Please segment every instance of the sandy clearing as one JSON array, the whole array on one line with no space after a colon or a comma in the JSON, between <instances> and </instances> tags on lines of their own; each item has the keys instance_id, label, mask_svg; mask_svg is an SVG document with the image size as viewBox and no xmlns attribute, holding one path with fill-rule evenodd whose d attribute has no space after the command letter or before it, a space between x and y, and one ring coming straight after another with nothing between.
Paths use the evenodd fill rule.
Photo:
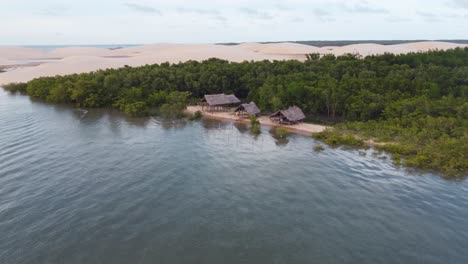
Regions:
<instances>
[{"instance_id":1,"label":"sandy clearing","mask_svg":"<svg viewBox=\"0 0 468 264\"><path fill-rule=\"evenodd\" d=\"M285 129L291 132L311 137L312 133L316 133L321 132L328 128L328 127L321 125L311 124L305 123L301 123L294 125L280 125L271 121L268 116L262 116L257 119L260 123L260 124L272 127L280 127ZM237 122L249 123L250 121L247 119L242 119L230 112L203 112L200 106L189 106L186 111L187 113L192 114L198 111L202 112L203 116L207 118L217 119L222 120L231 120Z\"/></svg>"}]
</instances>

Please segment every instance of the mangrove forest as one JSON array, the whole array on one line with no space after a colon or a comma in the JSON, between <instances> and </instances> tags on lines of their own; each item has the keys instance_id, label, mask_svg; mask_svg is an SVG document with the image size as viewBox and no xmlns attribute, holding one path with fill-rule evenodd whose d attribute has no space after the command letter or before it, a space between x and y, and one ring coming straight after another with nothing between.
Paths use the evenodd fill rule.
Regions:
<instances>
[{"instance_id":1,"label":"mangrove forest","mask_svg":"<svg viewBox=\"0 0 468 264\"><path fill-rule=\"evenodd\" d=\"M352 54L342 56L309 54L306 61L267 61L235 63L217 59L212 59L201 62L191 61L175 64L169 63L101 70L89 73L38 78L28 82L7 85L4 89L14 92L18 92L53 103L68 103L87 108L102 107L115 107L132 116L142 116L158 114L177 118L188 103L197 101L206 94L223 93L232 93L247 102L255 102L263 112L271 112L296 104L306 113L308 120L333 124L334 129L313 136L333 145L346 144L364 148L363 141L372 139L376 148L392 153L394 163L440 172L449 177L462 177L467 175L468 169L468 48L400 55L388 54L363 57Z\"/></svg>"}]
</instances>

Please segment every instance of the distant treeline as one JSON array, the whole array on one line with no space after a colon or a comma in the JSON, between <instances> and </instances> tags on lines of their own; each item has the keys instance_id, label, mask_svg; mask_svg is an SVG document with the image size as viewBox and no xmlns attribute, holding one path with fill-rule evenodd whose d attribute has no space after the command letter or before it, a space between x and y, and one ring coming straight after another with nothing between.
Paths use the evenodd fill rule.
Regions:
<instances>
[{"instance_id":1,"label":"distant treeline","mask_svg":"<svg viewBox=\"0 0 468 264\"><path fill-rule=\"evenodd\" d=\"M263 44L277 43L281 43L285 42L302 44L307 45L319 47L332 46L343 46L357 44L363 44L372 43L384 45L390 45L410 43L418 42L431 41L435 41L448 42L462 44L468 44L468 40L334 40L336 41L330 40L332 41L287 41L265 42L259 42ZM236 43L233 42L229 43L218 43L221 45L237 45L242 43Z\"/></svg>"},{"instance_id":2,"label":"distant treeline","mask_svg":"<svg viewBox=\"0 0 468 264\"><path fill-rule=\"evenodd\" d=\"M394 142L398 144L388 144L384 149L406 164L418 167L443 171L448 175L466 175L468 168L468 48L401 55L388 54L361 58L355 55L341 56L310 54L306 62L292 61L271 61L232 63L217 59L212 59L202 62L191 61L187 63L151 65L133 68L128 67L64 76L38 78L25 84L14 84L4 87L13 92L19 92L54 103L72 103L81 107L99 107L114 106L133 116L147 115L154 111L167 115L178 115L170 113L180 112L190 100L197 100L206 94L221 93L233 93L246 101L254 101L265 112L277 110L293 105L300 106L309 117L325 116L333 120L347 120L335 131L357 134L363 137L372 137L378 140ZM322 137L332 143L340 143L339 134L328 133Z\"/></svg>"}]
</instances>

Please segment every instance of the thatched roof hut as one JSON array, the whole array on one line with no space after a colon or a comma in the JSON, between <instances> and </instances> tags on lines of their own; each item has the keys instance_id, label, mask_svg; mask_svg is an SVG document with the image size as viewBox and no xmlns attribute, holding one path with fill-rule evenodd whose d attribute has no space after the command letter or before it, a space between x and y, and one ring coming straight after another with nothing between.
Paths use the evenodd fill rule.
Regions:
<instances>
[{"instance_id":1,"label":"thatched roof hut","mask_svg":"<svg viewBox=\"0 0 468 264\"><path fill-rule=\"evenodd\" d=\"M248 104L242 104L236 108L234 112L241 115L250 116L257 116L261 112L260 110L254 102L252 102Z\"/></svg>"},{"instance_id":2,"label":"thatched roof hut","mask_svg":"<svg viewBox=\"0 0 468 264\"><path fill-rule=\"evenodd\" d=\"M240 101L235 95L231 94L227 95L223 93L224 94L219 94L205 95L201 102L206 103L209 107L217 106L231 106L240 104Z\"/></svg>"},{"instance_id":3,"label":"thatched roof hut","mask_svg":"<svg viewBox=\"0 0 468 264\"><path fill-rule=\"evenodd\" d=\"M303 112L300 108L296 106L292 106L285 110L283 110L276 112L269 116L272 121L278 122L282 124L292 124L297 123L305 119L305 116Z\"/></svg>"}]
</instances>

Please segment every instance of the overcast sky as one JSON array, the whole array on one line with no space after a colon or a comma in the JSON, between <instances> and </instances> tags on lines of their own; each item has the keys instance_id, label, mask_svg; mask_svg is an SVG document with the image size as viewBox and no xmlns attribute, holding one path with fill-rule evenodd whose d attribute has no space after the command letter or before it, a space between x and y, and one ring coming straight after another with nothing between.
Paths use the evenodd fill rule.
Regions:
<instances>
[{"instance_id":1,"label":"overcast sky","mask_svg":"<svg viewBox=\"0 0 468 264\"><path fill-rule=\"evenodd\" d=\"M137 44L166 42L187 43L242 42L255 41L312 40L413 39L468 39L468 0L292 0L161 0L0 0L0 45L69 44Z\"/></svg>"}]
</instances>

